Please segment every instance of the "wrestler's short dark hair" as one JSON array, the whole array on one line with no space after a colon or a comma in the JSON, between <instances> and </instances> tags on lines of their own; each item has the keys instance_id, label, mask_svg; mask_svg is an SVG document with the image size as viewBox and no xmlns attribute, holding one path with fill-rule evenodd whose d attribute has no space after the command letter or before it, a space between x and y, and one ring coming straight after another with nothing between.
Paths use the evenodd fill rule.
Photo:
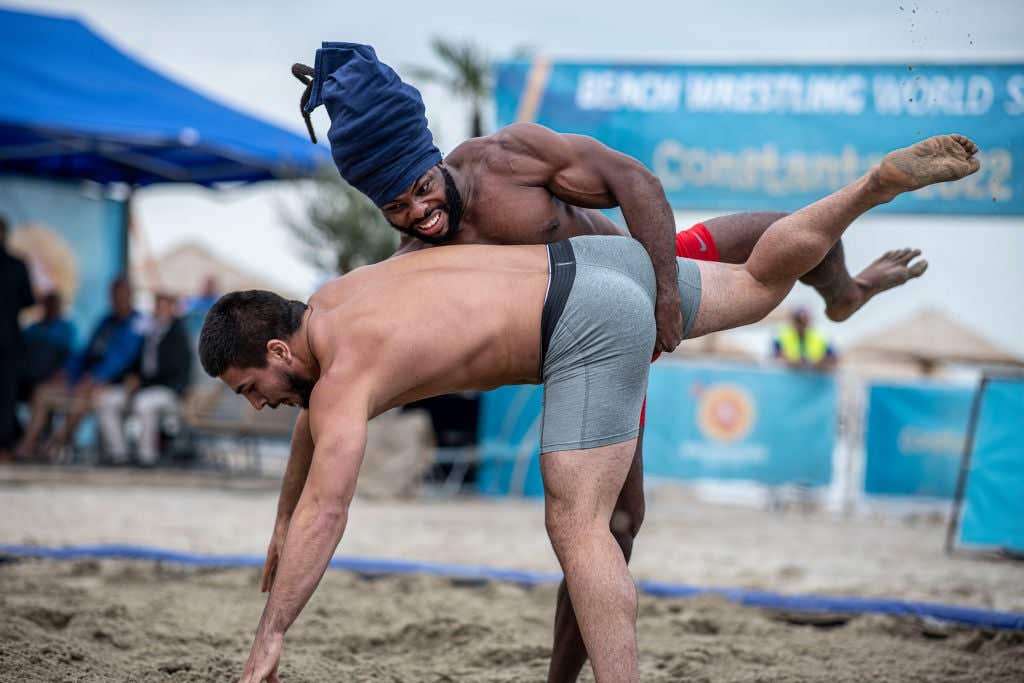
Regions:
<instances>
[{"instance_id":1,"label":"wrestler's short dark hair","mask_svg":"<svg viewBox=\"0 0 1024 683\"><path fill-rule=\"evenodd\" d=\"M300 327L307 305L299 301L286 299L270 291L258 290L229 292L218 299L207 313L199 338L199 356L205 372L212 377L219 377L229 368L265 367L267 363L266 354L266 343L272 339L286 340Z\"/></svg>"}]
</instances>

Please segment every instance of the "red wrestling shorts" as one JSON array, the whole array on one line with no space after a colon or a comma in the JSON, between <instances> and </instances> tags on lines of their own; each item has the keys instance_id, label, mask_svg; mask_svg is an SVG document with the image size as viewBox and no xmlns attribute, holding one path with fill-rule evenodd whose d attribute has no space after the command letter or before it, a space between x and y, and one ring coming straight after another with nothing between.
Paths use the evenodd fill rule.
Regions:
<instances>
[{"instance_id":1,"label":"red wrestling shorts","mask_svg":"<svg viewBox=\"0 0 1024 683\"><path fill-rule=\"evenodd\" d=\"M678 257L708 261L718 261L719 257L716 245L710 233L702 223L698 223L688 229L677 233L676 240L676 253ZM640 422L641 428L645 423L646 399L641 411ZM661 355L656 353L652 359L652 363Z\"/></svg>"},{"instance_id":2,"label":"red wrestling shorts","mask_svg":"<svg viewBox=\"0 0 1024 683\"><path fill-rule=\"evenodd\" d=\"M677 233L676 240L676 256L697 260L712 261L718 261L719 257L716 245L710 233L702 223L698 223L688 229Z\"/></svg>"}]
</instances>

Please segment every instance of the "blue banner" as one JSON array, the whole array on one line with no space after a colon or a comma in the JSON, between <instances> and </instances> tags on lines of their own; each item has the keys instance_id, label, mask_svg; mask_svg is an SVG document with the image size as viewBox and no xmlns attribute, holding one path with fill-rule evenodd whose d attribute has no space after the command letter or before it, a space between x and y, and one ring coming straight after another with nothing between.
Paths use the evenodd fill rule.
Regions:
<instances>
[{"instance_id":1,"label":"blue banner","mask_svg":"<svg viewBox=\"0 0 1024 683\"><path fill-rule=\"evenodd\" d=\"M665 363L652 368L649 385L644 450L645 474L676 479L748 480L766 485L799 484L822 487L831 481L837 405L834 377L825 373L746 369L716 365Z\"/></svg>"},{"instance_id":2,"label":"blue banner","mask_svg":"<svg viewBox=\"0 0 1024 683\"><path fill-rule=\"evenodd\" d=\"M672 206L678 209L793 210L814 201L859 177L887 152L932 135L957 132L971 136L982 149L982 171L962 181L940 185L903 196L879 209L892 211L982 214L1024 214L1024 85L1024 64L818 65L730 65L558 63L502 62L496 66L495 95L499 125L531 120L563 133L586 134L641 161L659 176Z\"/></svg>"},{"instance_id":3,"label":"blue banner","mask_svg":"<svg viewBox=\"0 0 1024 683\"><path fill-rule=\"evenodd\" d=\"M820 486L830 483L832 453L835 443L836 401L835 382L831 376L817 373L743 369L719 366L662 362L651 368L644 451L645 474L681 480L701 479L744 480L769 485L792 483ZM483 395L480 426L481 464L478 476L478 489L485 494L523 493L535 496L544 494L538 461L542 388L538 386L505 387Z\"/></svg>"},{"instance_id":4,"label":"blue banner","mask_svg":"<svg viewBox=\"0 0 1024 683\"><path fill-rule=\"evenodd\" d=\"M512 495L543 496L543 486L539 465L539 444L543 388L536 385L504 386L481 396L479 431L480 464L477 475L478 492L493 495Z\"/></svg>"},{"instance_id":5,"label":"blue banner","mask_svg":"<svg viewBox=\"0 0 1024 683\"><path fill-rule=\"evenodd\" d=\"M952 499L954 495L973 394L970 388L932 385L896 385L878 384L870 387L865 432L865 461L864 492L871 495L912 496Z\"/></svg>"},{"instance_id":6,"label":"blue banner","mask_svg":"<svg viewBox=\"0 0 1024 683\"><path fill-rule=\"evenodd\" d=\"M1024 553L1024 380L1014 381L1001 380L988 383L982 399L963 502L963 512L960 530L960 542L964 544L1008 549L1018 553Z\"/></svg>"},{"instance_id":7,"label":"blue banner","mask_svg":"<svg viewBox=\"0 0 1024 683\"><path fill-rule=\"evenodd\" d=\"M83 345L103 314L110 309L109 286L113 279L122 274L124 258L123 227L123 203L114 200L84 195L82 184L15 177L0 178L0 210L13 228L9 240L10 250L26 259L35 291L56 289L61 292L68 317L75 325L77 345Z\"/></svg>"}]
</instances>

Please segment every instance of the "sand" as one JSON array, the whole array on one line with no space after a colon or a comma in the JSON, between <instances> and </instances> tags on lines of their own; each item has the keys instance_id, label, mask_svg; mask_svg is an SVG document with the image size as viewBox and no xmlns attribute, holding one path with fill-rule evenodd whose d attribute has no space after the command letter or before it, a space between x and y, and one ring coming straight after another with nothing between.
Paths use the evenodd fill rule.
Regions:
<instances>
[{"instance_id":1,"label":"sand","mask_svg":"<svg viewBox=\"0 0 1024 683\"><path fill-rule=\"evenodd\" d=\"M205 570L150 562L21 560L0 565L0 681L221 681L237 679L265 598L258 593L256 569ZM943 520L939 518L843 517L709 505L679 493L653 495L632 567L636 578L777 591L913 599L1024 612L1024 565L942 553ZM548 663L554 587L525 588L497 582L467 586L432 577L367 578L331 570L286 640L282 671L285 681L542 681ZM1024 633L999 632L866 614L829 626L794 625L773 614L707 596L687 600L642 597L639 624L643 681L731 681L1024 680ZM274 482L199 478L194 475L75 472L0 467L0 542L51 545L118 542L197 552L263 554L277 497ZM558 568L543 534L542 508L533 502L476 500L392 502L357 500L338 554L448 562L540 570Z\"/></svg>"},{"instance_id":2,"label":"sand","mask_svg":"<svg viewBox=\"0 0 1024 683\"><path fill-rule=\"evenodd\" d=\"M0 566L0 608L6 616L0 626L0 681L226 681L238 678L262 604L255 570L201 570L149 562L95 561L60 562L31 560ZM466 587L436 578L416 577L367 579L348 572L330 572L286 639L281 671L285 681L543 681L549 655L549 624L554 596L553 587L528 589L501 583ZM990 633L960 627L925 628L914 620L862 615L835 627L794 626L758 610L740 607L719 598L641 599L639 629L643 681L1020 681L1024 673L1024 633Z\"/></svg>"}]
</instances>

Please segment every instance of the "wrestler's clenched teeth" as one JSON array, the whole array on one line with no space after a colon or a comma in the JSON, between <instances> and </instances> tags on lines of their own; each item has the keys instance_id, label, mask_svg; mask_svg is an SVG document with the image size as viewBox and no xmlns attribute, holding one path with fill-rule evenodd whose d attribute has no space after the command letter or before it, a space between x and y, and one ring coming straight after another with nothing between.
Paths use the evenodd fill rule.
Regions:
<instances>
[{"instance_id":1,"label":"wrestler's clenched teeth","mask_svg":"<svg viewBox=\"0 0 1024 683\"><path fill-rule=\"evenodd\" d=\"M416 223L416 231L426 236L436 236L441 235L446 226L446 215L442 209L438 208L433 210L423 219Z\"/></svg>"}]
</instances>

